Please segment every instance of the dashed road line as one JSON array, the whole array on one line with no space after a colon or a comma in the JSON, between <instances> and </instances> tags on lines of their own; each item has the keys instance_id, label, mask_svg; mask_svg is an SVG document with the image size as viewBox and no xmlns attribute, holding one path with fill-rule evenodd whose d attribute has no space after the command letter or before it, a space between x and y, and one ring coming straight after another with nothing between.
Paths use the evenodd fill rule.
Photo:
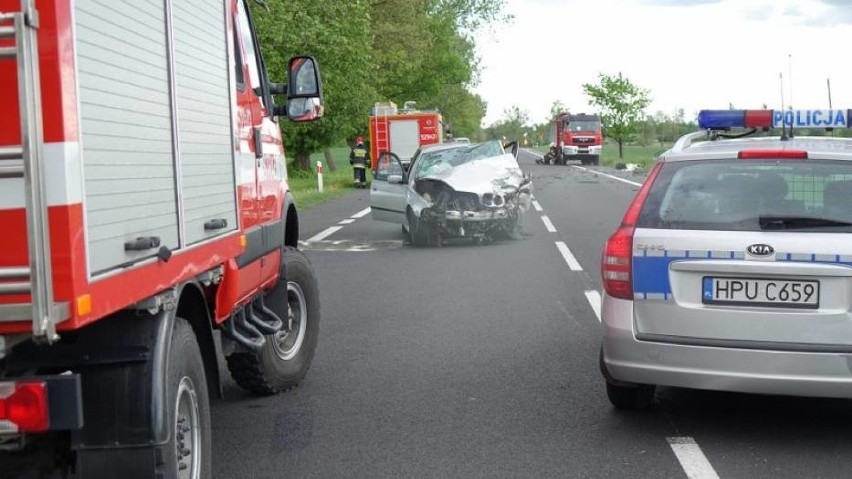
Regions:
<instances>
[{"instance_id":1,"label":"dashed road line","mask_svg":"<svg viewBox=\"0 0 852 479\"><path fill-rule=\"evenodd\" d=\"M599 292L595 290L589 290L584 292L585 295L599 322L601 321L601 306L602 300L601 296Z\"/></svg>"},{"instance_id":2,"label":"dashed road line","mask_svg":"<svg viewBox=\"0 0 852 479\"><path fill-rule=\"evenodd\" d=\"M567 244L562 241L557 241L555 244L565 260L568 265L569 269L573 271L583 271L583 269L579 262L576 259L568 247Z\"/></svg>"},{"instance_id":3,"label":"dashed road line","mask_svg":"<svg viewBox=\"0 0 852 479\"><path fill-rule=\"evenodd\" d=\"M556 228L548 216L542 214L541 218L548 232L553 233L557 232Z\"/></svg>"},{"instance_id":4,"label":"dashed road line","mask_svg":"<svg viewBox=\"0 0 852 479\"><path fill-rule=\"evenodd\" d=\"M667 440L669 444L689 479L719 479L718 475L696 442L692 437L668 437Z\"/></svg>"},{"instance_id":5,"label":"dashed road line","mask_svg":"<svg viewBox=\"0 0 852 479\"><path fill-rule=\"evenodd\" d=\"M340 221L338 224L341 225L348 225L353 223L357 220L356 219L350 218L349 219L345 219Z\"/></svg>"},{"instance_id":6,"label":"dashed road line","mask_svg":"<svg viewBox=\"0 0 852 479\"><path fill-rule=\"evenodd\" d=\"M642 184L616 176L605 173L587 168L581 166L571 165L572 167L601 176L607 177L628 184L635 186L641 187Z\"/></svg>"},{"instance_id":7,"label":"dashed road line","mask_svg":"<svg viewBox=\"0 0 852 479\"><path fill-rule=\"evenodd\" d=\"M335 233L343 228L342 226L333 226L326 229L314 236L305 241L308 242L314 242L321 241Z\"/></svg>"},{"instance_id":8,"label":"dashed road line","mask_svg":"<svg viewBox=\"0 0 852 479\"><path fill-rule=\"evenodd\" d=\"M539 203L539 202L534 200L533 202L532 200L532 204L534 208L537 212L542 212L543 210L543 209Z\"/></svg>"},{"instance_id":9,"label":"dashed road line","mask_svg":"<svg viewBox=\"0 0 852 479\"><path fill-rule=\"evenodd\" d=\"M372 208L368 207L351 216L351 218L358 219L363 217L367 215L371 212L371 209Z\"/></svg>"}]
</instances>

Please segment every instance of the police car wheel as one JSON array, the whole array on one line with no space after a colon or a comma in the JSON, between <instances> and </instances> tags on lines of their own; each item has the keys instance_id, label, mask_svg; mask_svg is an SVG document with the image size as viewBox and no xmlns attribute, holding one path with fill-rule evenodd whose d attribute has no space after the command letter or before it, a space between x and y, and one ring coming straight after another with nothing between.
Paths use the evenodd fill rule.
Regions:
<instances>
[{"instance_id":1,"label":"police car wheel","mask_svg":"<svg viewBox=\"0 0 852 479\"><path fill-rule=\"evenodd\" d=\"M610 401L617 409L632 410L639 410L644 409L652 404L656 387L652 385L631 385L627 386L617 385L607 382L606 385L607 396Z\"/></svg>"}]
</instances>

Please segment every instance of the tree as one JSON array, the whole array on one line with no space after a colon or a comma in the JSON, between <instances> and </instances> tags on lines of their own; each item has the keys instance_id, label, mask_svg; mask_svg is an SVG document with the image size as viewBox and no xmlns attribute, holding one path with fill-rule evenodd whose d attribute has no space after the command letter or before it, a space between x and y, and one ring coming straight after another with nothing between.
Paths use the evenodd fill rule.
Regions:
<instances>
[{"instance_id":1,"label":"tree","mask_svg":"<svg viewBox=\"0 0 852 479\"><path fill-rule=\"evenodd\" d=\"M267 0L268 10L261 8L251 2L260 42L271 80L282 81L287 77L287 62L290 57L300 54L314 55L320 63L325 94L326 116L317 122L302 124L289 123L283 128L287 150L293 153L296 168L309 169L310 154L363 131L368 110L375 96L371 81L372 64L371 53L370 7L368 0L354 0L343 2L332 0Z\"/></svg>"},{"instance_id":2,"label":"tree","mask_svg":"<svg viewBox=\"0 0 852 479\"><path fill-rule=\"evenodd\" d=\"M517 105L513 105L504 110L502 119L488 128L486 132L487 137L492 139L521 140L523 134L529 130L527 126L529 123L529 115L527 111L522 109Z\"/></svg>"},{"instance_id":3,"label":"tree","mask_svg":"<svg viewBox=\"0 0 852 479\"><path fill-rule=\"evenodd\" d=\"M557 100L552 103L550 110L550 116L549 120L555 119L559 114L569 111L567 108L562 101Z\"/></svg>"},{"instance_id":4,"label":"tree","mask_svg":"<svg viewBox=\"0 0 852 479\"><path fill-rule=\"evenodd\" d=\"M600 73L598 84L587 83L583 85L584 92L589 97L590 103L601 109L602 122L605 135L616 140L619 148L619 158L623 158L623 144L626 139L635 134L641 129L641 120L644 114L644 109L650 104L649 91L636 86L620 73L614 76Z\"/></svg>"}]
</instances>

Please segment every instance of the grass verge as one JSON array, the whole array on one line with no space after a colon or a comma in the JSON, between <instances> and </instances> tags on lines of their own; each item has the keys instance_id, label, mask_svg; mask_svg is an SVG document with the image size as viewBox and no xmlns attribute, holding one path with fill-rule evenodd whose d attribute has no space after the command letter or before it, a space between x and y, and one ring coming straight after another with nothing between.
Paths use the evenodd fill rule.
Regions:
<instances>
[{"instance_id":1,"label":"grass verge","mask_svg":"<svg viewBox=\"0 0 852 479\"><path fill-rule=\"evenodd\" d=\"M304 210L326 201L354 191L352 168L349 164L349 149L344 147L331 148L332 159L337 167L336 171L330 171L322 152L316 153L311 156L311 171L298 171L291 168L288 171L290 190L294 196L298 209ZM321 194L318 190L316 170L316 161L323 163L323 176L324 190ZM371 177L368 172L368 182Z\"/></svg>"}]
</instances>

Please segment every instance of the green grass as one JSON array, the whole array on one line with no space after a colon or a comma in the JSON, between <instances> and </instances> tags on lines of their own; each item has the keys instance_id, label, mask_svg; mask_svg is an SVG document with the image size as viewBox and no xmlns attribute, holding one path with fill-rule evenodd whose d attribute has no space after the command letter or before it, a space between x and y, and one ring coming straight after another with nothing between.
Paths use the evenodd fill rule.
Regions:
<instances>
[{"instance_id":1,"label":"green grass","mask_svg":"<svg viewBox=\"0 0 852 479\"><path fill-rule=\"evenodd\" d=\"M312 154L311 159L311 172L293 170L292 165L288 170L290 190L294 196L299 209L304 210L331 199L356 191L353 185L353 177L352 168L349 164L349 149L344 147L331 148L332 157L338 170L333 172L328 169L323 152ZM316 161L321 161L323 165L323 175L324 191L320 193L317 186ZM371 177L368 172L368 182Z\"/></svg>"},{"instance_id":2,"label":"green grass","mask_svg":"<svg viewBox=\"0 0 852 479\"><path fill-rule=\"evenodd\" d=\"M624 159L619 159L618 154L618 145L614 142L604 143L601 159L601 165L613 166L617 163L635 163L647 167L651 166L659 155L669 148L669 146L657 144L649 146L633 145L625 144L623 148Z\"/></svg>"}]
</instances>

